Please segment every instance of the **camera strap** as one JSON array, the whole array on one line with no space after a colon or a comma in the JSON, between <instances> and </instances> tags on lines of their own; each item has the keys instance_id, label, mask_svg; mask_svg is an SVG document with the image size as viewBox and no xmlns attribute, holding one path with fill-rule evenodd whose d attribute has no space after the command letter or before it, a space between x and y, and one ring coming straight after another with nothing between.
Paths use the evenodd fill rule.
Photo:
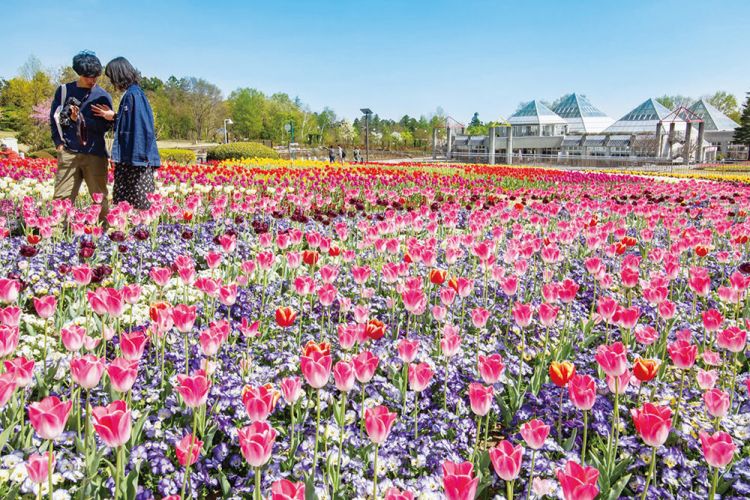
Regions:
<instances>
[{"instance_id":1,"label":"camera strap","mask_svg":"<svg viewBox=\"0 0 750 500\"><path fill-rule=\"evenodd\" d=\"M54 111L53 115L55 122L61 141L65 142L65 140L60 122L60 114L64 106L67 96L67 86L63 83L60 87L61 93L61 97L60 102L58 106Z\"/></svg>"}]
</instances>

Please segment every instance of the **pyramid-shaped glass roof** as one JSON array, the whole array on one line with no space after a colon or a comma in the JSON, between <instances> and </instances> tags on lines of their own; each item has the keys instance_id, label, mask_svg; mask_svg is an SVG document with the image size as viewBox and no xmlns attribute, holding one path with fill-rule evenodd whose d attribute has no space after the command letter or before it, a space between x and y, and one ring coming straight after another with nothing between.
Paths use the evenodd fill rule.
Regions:
<instances>
[{"instance_id":1,"label":"pyramid-shaped glass roof","mask_svg":"<svg viewBox=\"0 0 750 500\"><path fill-rule=\"evenodd\" d=\"M658 122L668 116L672 112L653 98L650 98L642 103L605 130L608 133L655 133Z\"/></svg>"},{"instance_id":2,"label":"pyramid-shaped glass roof","mask_svg":"<svg viewBox=\"0 0 750 500\"><path fill-rule=\"evenodd\" d=\"M584 95L573 93L564 96L556 106L552 109L555 113L564 118L591 117L603 117L607 116L606 114L594 106Z\"/></svg>"},{"instance_id":3,"label":"pyramid-shaped glass roof","mask_svg":"<svg viewBox=\"0 0 750 500\"><path fill-rule=\"evenodd\" d=\"M732 131L739 125L715 107L706 101L701 99L688 108L705 122L705 130L710 131Z\"/></svg>"},{"instance_id":4,"label":"pyramid-shaped glass roof","mask_svg":"<svg viewBox=\"0 0 750 500\"><path fill-rule=\"evenodd\" d=\"M508 120L509 124L566 124L565 120L559 116L545 105L537 100L533 100L521 107L517 112L510 116Z\"/></svg>"}]
</instances>

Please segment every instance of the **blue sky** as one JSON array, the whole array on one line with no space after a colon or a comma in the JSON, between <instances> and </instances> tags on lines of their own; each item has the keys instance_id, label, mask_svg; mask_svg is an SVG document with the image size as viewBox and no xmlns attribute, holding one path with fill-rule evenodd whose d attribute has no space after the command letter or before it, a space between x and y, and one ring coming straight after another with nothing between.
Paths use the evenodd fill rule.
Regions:
<instances>
[{"instance_id":1,"label":"blue sky","mask_svg":"<svg viewBox=\"0 0 750 500\"><path fill-rule=\"evenodd\" d=\"M414 116L433 113L438 106L465 124L476 110L485 121L512 114L519 102L537 98L551 100L573 90L587 95L593 103L616 119L647 98L667 93L696 96L724 89L743 99L750 86L750 67L748 63L750 0L511 1L366 1L212 1L130 0L123 2L88 0L49 1L5 0L2 8L3 28L0 32L0 77L13 77L32 53L47 67L64 66L81 49L93 49L104 62L123 54L147 76L200 76L218 85L226 94L239 87L255 87L267 93L282 92L299 97L315 111L330 105L339 116L355 118L360 107L369 107L381 116L397 119L405 113Z\"/></svg>"}]
</instances>

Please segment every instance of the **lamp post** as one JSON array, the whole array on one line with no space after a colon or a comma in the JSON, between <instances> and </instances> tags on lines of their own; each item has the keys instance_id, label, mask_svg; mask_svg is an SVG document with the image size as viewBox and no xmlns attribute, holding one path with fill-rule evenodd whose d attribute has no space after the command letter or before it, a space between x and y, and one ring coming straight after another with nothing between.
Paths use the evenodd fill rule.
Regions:
<instances>
[{"instance_id":1,"label":"lamp post","mask_svg":"<svg viewBox=\"0 0 750 500\"><path fill-rule=\"evenodd\" d=\"M366 162L369 162L369 119L372 114L372 110L368 108L361 108L360 110L365 116L365 125L366 133L365 137L366 155Z\"/></svg>"},{"instance_id":2,"label":"lamp post","mask_svg":"<svg viewBox=\"0 0 750 500\"><path fill-rule=\"evenodd\" d=\"M224 134L225 144L229 143L228 142L228 133L227 126L233 124L233 121L229 118L223 120L224 124Z\"/></svg>"}]
</instances>

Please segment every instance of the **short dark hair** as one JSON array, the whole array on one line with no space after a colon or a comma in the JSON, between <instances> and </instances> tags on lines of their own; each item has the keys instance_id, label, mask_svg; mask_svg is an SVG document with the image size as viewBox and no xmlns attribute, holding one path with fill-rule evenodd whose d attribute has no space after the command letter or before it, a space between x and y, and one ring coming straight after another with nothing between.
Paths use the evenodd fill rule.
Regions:
<instances>
[{"instance_id":1,"label":"short dark hair","mask_svg":"<svg viewBox=\"0 0 750 500\"><path fill-rule=\"evenodd\" d=\"M102 64L94 52L85 50L80 52L73 57L73 62L72 66L74 70L79 76L90 77L97 77L101 75L102 71Z\"/></svg>"},{"instance_id":2,"label":"short dark hair","mask_svg":"<svg viewBox=\"0 0 750 500\"><path fill-rule=\"evenodd\" d=\"M135 69L125 57L117 57L110 61L107 65L105 70L105 74L111 81L114 86L119 90L124 90L134 84L139 84L141 76L138 70Z\"/></svg>"}]
</instances>

